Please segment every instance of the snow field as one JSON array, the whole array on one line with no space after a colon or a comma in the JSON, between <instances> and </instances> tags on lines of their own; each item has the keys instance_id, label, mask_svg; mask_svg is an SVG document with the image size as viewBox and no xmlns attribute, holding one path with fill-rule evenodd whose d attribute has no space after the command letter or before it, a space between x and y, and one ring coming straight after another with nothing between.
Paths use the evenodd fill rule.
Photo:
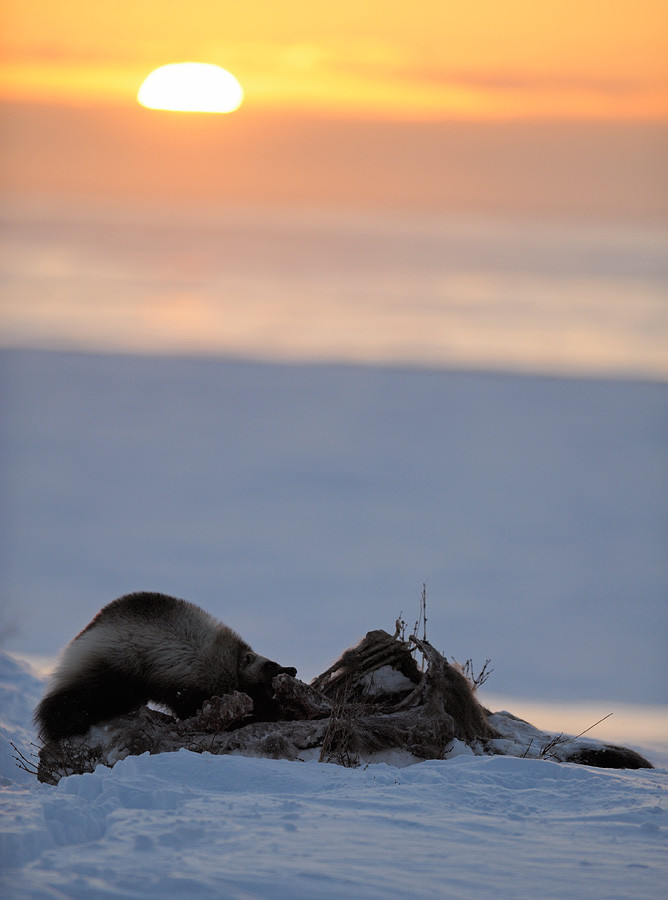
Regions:
<instances>
[{"instance_id":1,"label":"snow field","mask_svg":"<svg viewBox=\"0 0 668 900\"><path fill-rule=\"evenodd\" d=\"M16 788L2 821L14 820L18 826L11 841L3 841L4 867L14 863L3 882L11 897L141 897L318 898L448 897L659 898L665 871L666 818L661 806L663 773L602 771L544 761L460 756L453 760L425 762L402 770L379 764L352 771L325 764L207 756L181 751L156 757L129 758L110 769L64 779L57 788Z\"/></svg>"},{"instance_id":2,"label":"snow field","mask_svg":"<svg viewBox=\"0 0 668 900\"><path fill-rule=\"evenodd\" d=\"M666 770L601 770L543 760L460 755L401 768L381 763L350 770L329 764L195 754L185 751L154 756L129 757L110 769L100 766L93 773L65 778L55 787L41 784L14 765L9 753L0 758L0 894L8 900L140 898L213 898L229 900L338 900L343 897L478 900L489 898L571 898L657 900L665 889L668 824L665 811ZM3 741L14 740L27 750L31 728L26 716L42 686L25 668L1 654L0 685Z\"/></svg>"}]
</instances>

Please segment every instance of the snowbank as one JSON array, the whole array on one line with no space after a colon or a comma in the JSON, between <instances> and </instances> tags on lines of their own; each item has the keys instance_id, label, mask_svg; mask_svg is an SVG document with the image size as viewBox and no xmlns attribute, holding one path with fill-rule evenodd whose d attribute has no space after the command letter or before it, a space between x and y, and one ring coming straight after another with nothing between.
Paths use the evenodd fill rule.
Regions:
<instances>
[{"instance_id":1,"label":"snowbank","mask_svg":"<svg viewBox=\"0 0 668 900\"><path fill-rule=\"evenodd\" d=\"M352 770L325 764L178 752L153 756L129 757L110 769L100 766L93 773L65 778L55 787L36 783L2 757L0 797L0 893L9 900L57 898L224 898L231 900L292 900L296 897L330 900L353 896L373 900L392 898L483 900L490 898L571 898L657 900L665 889L668 822L665 811L666 770L602 770L541 760L466 755L399 768L380 763ZM0 656L3 737L21 741L29 732L32 701L41 689L40 681L7 656Z\"/></svg>"},{"instance_id":2,"label":"snowbank","mask_svg":"<svg viewBox=\"0 0 668 900\"><path fill-rule=\"evenodd\" d=\"M569 898L658 898L665 885L666 820L660 804L661 774L615 773L529 760L460 757L448 762L428 762L400 770L381 764L351 771L330 765L208 756L181 751L156 757L128 758L111 770L67 778L54 790L11 791L6 788L3 845L5 897L40 897L273 898L426 898L536 897Z\"/></svg>"}]
</instances>

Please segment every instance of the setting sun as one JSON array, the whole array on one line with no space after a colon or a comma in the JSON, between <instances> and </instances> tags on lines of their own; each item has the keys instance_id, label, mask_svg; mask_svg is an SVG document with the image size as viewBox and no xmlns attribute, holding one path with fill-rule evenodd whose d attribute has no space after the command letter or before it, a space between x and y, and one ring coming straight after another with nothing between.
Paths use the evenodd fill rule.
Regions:
<instances>
[{"instance_id":1,"label":"setting sun","mask_svg":"<svg viewBox=\"0 0 668 900\"><path fill-rule=\"evenodd\" d=\"M261 0L254 4L224 4L193 0L185 17L181 5L148 0L100 0L91 7L89 0L11 0L5 6L0 37L0 101L56 104L134 104L140 82L156 67L169 60L203 60L229 67L253 101L253 111L312 113L340 120L441 121L500 121L527 120L666 121L668 117L668 57L665 45L668 11L666 0L619 0L605 5L598 0L476 0L464 6L424 0L417 4L360 4L360 0L340 0L335 6L291 0ZM173 71L173 82L143 88L140 103L157 108L228 113L238 106L242 93L238 83L217 68L190 73L185 69Z\"/></svg>"},{"instance_id":2,"label":"setting sun","mask_svg":"<svg viewBox=\"0 0 668 900\"><path fill-rule=\"evenodd\" d=\"M146 108L177 111L217 113L228 113L237 109L242 103L244 94L241 85L231 73L216 65L192 62L185 62L165 65L156 69L149 74L140 87L137 97L138 102Z\"/></svg>"}]
</instances>

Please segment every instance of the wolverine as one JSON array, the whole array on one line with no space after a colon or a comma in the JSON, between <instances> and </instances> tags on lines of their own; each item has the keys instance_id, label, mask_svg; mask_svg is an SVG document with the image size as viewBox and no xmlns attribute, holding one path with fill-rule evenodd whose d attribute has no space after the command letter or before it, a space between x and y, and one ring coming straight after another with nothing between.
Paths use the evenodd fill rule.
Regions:
<instances>
[{"instance_id":1,"label":"wolverine","mask_svg":"<svg viewBox=\"0 0 668 900\"><path fill-rule=\"evenodd\" d=\"M138 592L120 597L105 606L65 648L43 698L36 709L35 722L40 738L47 742L75 735L85 734L92 725L125 714L150 701L167 706L180 720L194 715L206 699L239 690L254 700L254 719L259 719L264 712L270 718L273 678L282 672L295 677L297 669L281 667L278 663L257 654L237 633L193 603L160 593Z\"/></svg>"}]
</instances>

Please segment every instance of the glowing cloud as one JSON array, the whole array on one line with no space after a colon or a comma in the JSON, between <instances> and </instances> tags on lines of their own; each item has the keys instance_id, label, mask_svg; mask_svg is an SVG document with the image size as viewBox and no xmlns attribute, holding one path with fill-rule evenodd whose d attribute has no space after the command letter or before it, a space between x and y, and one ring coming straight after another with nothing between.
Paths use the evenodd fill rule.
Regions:
<instances>
[{"instance_id":1,"label":"glowing cloud","mask_svg":"<svg viewBox=\"0 0 668 900\"><path fill-rule=\"evenodd\" d=\"M235 77L228 71L216 65L192 62L185 62L165 65L156 69L149 74L140 87L137 97L138 102L147 108L190 112L227 113L234 111L241 105L244 95L243 89Z\"/></svg>"}]
</instances>

